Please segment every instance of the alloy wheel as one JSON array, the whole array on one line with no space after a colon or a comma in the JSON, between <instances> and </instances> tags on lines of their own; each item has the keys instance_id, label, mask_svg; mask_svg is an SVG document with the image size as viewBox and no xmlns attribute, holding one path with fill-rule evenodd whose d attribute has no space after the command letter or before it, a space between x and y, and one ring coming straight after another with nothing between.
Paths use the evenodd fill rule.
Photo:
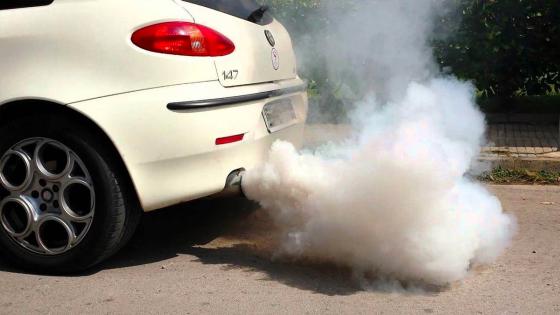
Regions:
<instances>
[{"instance_id":1,"label":"alloy wheel","mask_svg":"<svg viewBox=\"0 0 560 315\"><path fill-rule=\"evenodd\" d=\"M34 253L44 255L59 255L67 252L78 245L88 232L94 219L95 201L95 192L92 179L84 163L76 153L63 144L55 140L46 138L31 138L20 142L5 152L0 160L0 219L1 227L17 244Z\"/></svg>"}]
</instances>

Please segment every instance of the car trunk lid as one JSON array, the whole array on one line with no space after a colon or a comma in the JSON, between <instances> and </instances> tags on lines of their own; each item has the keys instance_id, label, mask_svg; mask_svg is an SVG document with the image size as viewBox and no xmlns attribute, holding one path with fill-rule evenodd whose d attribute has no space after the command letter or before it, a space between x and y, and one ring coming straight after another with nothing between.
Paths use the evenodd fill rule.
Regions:
<instances>
[{"instance_id":1,"label":"car trunk lid","mask_svg":"<svg viewBox=\"0 0 560 315\"><path fill-rule=\"evenodd\" d=\"M290 36L284 27L270 15L266 13L266 9L258 5L252 0L220 0L216 1L196 0L189 1L177 0L176 2L186 9L193 17L196 23L209 27L225 35L235 44L236 48L232 54L226 56L213 58L221 85L228 87L278 81L297 78L296 61Z\"/></svg>"}]
</instances>

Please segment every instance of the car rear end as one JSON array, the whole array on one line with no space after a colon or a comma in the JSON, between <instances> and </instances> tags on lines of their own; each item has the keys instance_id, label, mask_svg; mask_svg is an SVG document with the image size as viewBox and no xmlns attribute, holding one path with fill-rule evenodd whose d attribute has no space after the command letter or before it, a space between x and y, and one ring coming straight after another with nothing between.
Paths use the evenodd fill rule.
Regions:
<instances>
[{"instance_id":1,"label":"car rear end","mask_svg":"<svg viewBox=\"0 0 560 315\"><path fill-rule=\"evenodd\" d=\"M138 24L130 30L127 44L134 55L140 55L145 60L134 69L137 73L145 69L145 76L151 76L158 63L177 64L175 72L165 68L153 76L175 78L178 72L185 71L185 82L169 81L107 96L69 102L69 106L89 117L109 136L124 160L144 209L148 211L218 193L225 188L228 176L236 171L254 167L264 161L272 143L277 140L287 140L297 145L301 144L307 112L306 84L297 76L296 62L291 40L285 28L262 8L252 1L240 0L200 1L160 0L170 2L181 12L181 17L157 18ZM206 72L200 81L184 64L200 62L206 65L192 68L195 72L212 62L211 79ZM191 33L190 42L184 40L184 33ZM123 73L132 71L124 67Z\"/></svg>"}]
</instances>

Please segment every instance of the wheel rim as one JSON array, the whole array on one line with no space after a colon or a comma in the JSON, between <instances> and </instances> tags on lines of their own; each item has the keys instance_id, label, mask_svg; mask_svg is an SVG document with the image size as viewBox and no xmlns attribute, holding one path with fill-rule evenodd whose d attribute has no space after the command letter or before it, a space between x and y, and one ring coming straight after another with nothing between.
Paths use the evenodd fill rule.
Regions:
<instances>
[{"instance_id":1,"label":"wheel rim","mask_svg":"<svg viewBox=\"0 0 560 315\"><path fill-rule=\"evenodd\" d=\"M20 142L5 152L0 161L0 226L17 244L34 253L45 255L59 255L67 252L79 244L88 232L93 221L95 206L95 192L92 179L88 170L83 162L75 152L60 142L46 138L32 138Z\"/></svg>"}]
</instances>

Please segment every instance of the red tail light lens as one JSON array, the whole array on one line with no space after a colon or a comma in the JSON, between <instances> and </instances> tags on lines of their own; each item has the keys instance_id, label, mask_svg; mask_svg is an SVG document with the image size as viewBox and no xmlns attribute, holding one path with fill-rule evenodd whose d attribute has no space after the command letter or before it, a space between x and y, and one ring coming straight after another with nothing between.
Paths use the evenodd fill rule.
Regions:
<instances>
[{"instance_id":1,"label":"red tail light lens","mask_svg":"<svg viewBox=\"0 0 560 315\"><path fill-rule=\"evenodd\" d=\"M193 23L185 22L166 22L145 27L134 32L132 36L132 42L137 46L146 50L158 53L189 56L215 57L229 55L235 50L235 46L232 41L219 32L204 26Z\"/></svg>"}]
</instances>

